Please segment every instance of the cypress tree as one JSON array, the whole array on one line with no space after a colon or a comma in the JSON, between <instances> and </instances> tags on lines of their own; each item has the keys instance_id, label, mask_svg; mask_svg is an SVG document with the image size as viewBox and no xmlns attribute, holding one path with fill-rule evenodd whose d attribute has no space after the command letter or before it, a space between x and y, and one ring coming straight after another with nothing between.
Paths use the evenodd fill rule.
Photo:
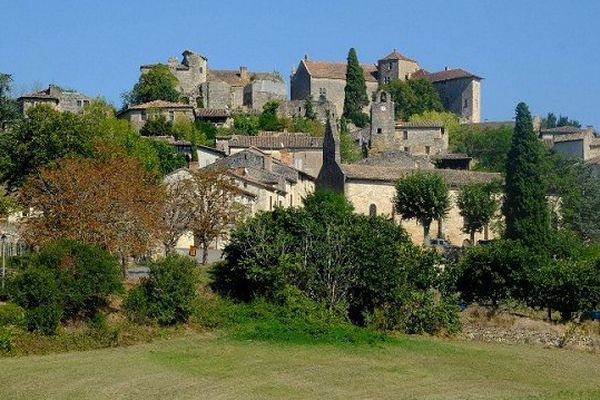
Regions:
<instances>
[{"instance_id":1,"label":"cypress tree","mask_svg":"<svg viewBox=\"0 0 600 400\"><path fill-rule=\"evenodd\" d=\"M343 117L360 127L365 126L368 121L368 116L362 112L362 108L369 104L369 100L362 67L360 66L355 48L351 48L348 53L347 64L346 78L345 95L343 113Z\"/></svg>"},{"instance_id":2,"label":"cypress tree","mask_svg":"<svg viewBox=\"0 0 600 400\"><path fill-rule=\"evenodd\" d=\"M510 239L521 240L525 245L532 246L542 245L548 237L550 228L550 218L549 207L546 197L546 183L544 177L544 161L543 147L534 133L531 115L525 103L518 103L516 110L516 120L511 148L509 152L506 167L506 197L503 209L506 220L506 238Z\"/></svg>"}]
</instances>

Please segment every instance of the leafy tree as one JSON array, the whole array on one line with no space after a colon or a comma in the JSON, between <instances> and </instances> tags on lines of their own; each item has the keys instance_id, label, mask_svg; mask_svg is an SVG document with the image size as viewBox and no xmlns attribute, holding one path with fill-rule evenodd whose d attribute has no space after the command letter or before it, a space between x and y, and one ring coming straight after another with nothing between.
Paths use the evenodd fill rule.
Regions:
<instances>
[{"instance_id":1,"label":"leafy tree","mask_svg":"<svg viewBox=\"0 0 600 400\"><path fill-rule=\"evenodd\" d=\"M470 235L470 242L475 245L475 233L480 232L490 223L498 209L498 202L495 197L493 185L487 184L472 183L462 187L458 196L457 202L460 214L464 220L464 225L463 230Z\"/></svg>"},{"instance_id":2,"label":"leafy tree","mask_svg":"<svg viewBox=\"0 0 600 400\"><path fill-rule=\"evenodd\" d=\"M429 244L430 225L432 221L442 218L446 215L450 206L450 202L448 188L442 177L436 173L424 172L419 172L400 179L396 184L395 210L401 215L403 219L415 219L423 226L424 236L424 243Z\"/></svg>"},{"instance_id":3,"label":"leafy tree","mask_svg":"<svg viewBox=\"0 0 600 400\"><path fill-rule=\"evenodd\" d=\"M194 233L194 241L200 245L203 251L202 264L207 264L208 248L211 243L228 232L235 223L239 222L246 210L242 205L236 202L236 197L240 194L240 190L227 172L219 169L205 168L192 173L190 177L185 181L188 185L185 190L189 199L188 206L185 210L191 215L191 219L189 229Z\"/></svg>"},{"instance_id":4,"label":"leafy tree","mask_svg":"<svg viewBox=\"0 0 600 400\"><path fill-rule=\"evenodd\" d=\"M314 110L313 104L313 100L312 96L308 96L304 101L305 114L304 115L305 118L311 120L315 120L317 116Z\"/></svg>"},{"instance_id":5,"label":"leafy tree","mask_svg":"<svg viewBox=\"0 0 600 400\"><path fill-rule=\"evenodd\" d=\"M106 251L93 246L65 239L61 239L44 247L38 255L34 256L32 262L40 268L51 271L56 277L61 296L61 305L64 319L90 318L95 316L101 308L107 306L111 295L121 292L122 286L120 269L118 261Z\"/></svg>"},{"instance_id":6,"label":"leafy tree","mask_svg":"<svg viewBox=\"0 0 600 400\"><path fill-rule=\"evenodd\" d=\"M476 170L495 172L505 172L508 155L510 150L513 134L513 127L507 124L495 127L486 127L482 128L466 124L458 126L456 129L449 131L449 149L453 152L464 153L474 158L476 162L474 168Z\"/></svg>"},{"instance_id":7,"label":"leafy tree","mask_svg":"<svg viewBox=\"0 0 600 400\"><path fill-rule=\"evenodd\" d=\"M422 114L428 111L444 112L444 108L442 104L438 93L434 88L432 83L425 79L411 79L406 81L398 80L394 81L384 86L383 89L389 92L395 104L395 112L396 118L407 120L413 115L418 114Z\"/></svg>"},{"instance_id":8,"label":"leafy tree","mask_svg":"<svg viewBox=\"0 0 600 400\"><path fill-rule=\"evenodd\" d=\"M145 103L156 100L162 100L176 102L180 100L180 94L178 90L178 80L169 69L166 65L159 64L152 67L148 72L141 74L140 78L134 86L132 91L124 95L125 107L132 105L136 105Z\"/></svg>"},{"instance_id":9,"label":"leafy tree","mask_svg":"<svg viewBox=\"0 0 600 400\"><path fill-rule=\"evenodd\" d=\"M187 321L191 314L196 293L195 264L191 259L172 254L165 258L149 264L150 271L149 276L130 292L125 304L126 311L134 320L143 321L148 318L162 325L171 325Z\"/></svg>"},{"instance_id":10,"label":"leafy tree","mask_svg":"<svg viewBox=\"0 0 600 400\"><path fill-rule=\"evenodd\" d=\"M506 238L523 241L527 246L543 244L548 236L550 225L550 217L548 203L546 196L546 182L544 178L544 155L542 146L533 131L531 116L526 104L520 103L516 109L516 123L511 148L508 157L506 171L506 195L503 207L506 223Z\"/></svg>"},{"instance_id":11,"label":"leafy tree","mask_svg":"<svg viewBox=\"0 0 600 400\"><path fill-rule=\"evenodd\" d=\"M250 114L250 115L239 113L233 114L234 128L239 131L243 132L249 135L256 135L261 127L259 116Z\"/></svg>"},{"instance_id":12,"label":"leafy tree","mask_svg":"<svg viewBox=\"0 0 600 400\"><path fill-rule=\"evenodd\" d=\"M561 115L557 118L555 114L550 111L545 118L542 118L541 127L546 129L550 128L561 127L566 126L581 127L581 124L576 120L571 120L566 116Z\"/></svg>"},{"instance_id":13,"label":"leafy tree","mask_svg":"<svg viewBox=\"0 0 600 400\"><path fill-rule=\"evenodd\" d=\"M279 102L275 100L271 100L264 104L262 113L259 118L259 125L260 129L268 131L279 131L281 126L279 120L277 116L277 111L279 107Z\"/></svg>"},{"instance_id":14,"label":"leafy tree","mask_svg":"<svg viewBox=\"0 0 600 400\"><path fill-rule=\"evenodd\" d=\"M209 122L200 120L195 120L194 124L197 129L201 134L201 137L205 145L211 146L215 146L216 141L216 137L218 133L218 130L215 125ZM200 142L196 144L201 144Z\"/></svg>"},{"instance_id":15,"label":"leafy tree","mask_svg":"<svg viewBox=\"0 0 600 400\"><path fill-rule=\"evenodd\" d=\"M19 113L17 102L13 99L9 97L11 91L12 81L12 76L8 74L0 73L0 131L2 131L3 123L14 120L18 117Z\"/></svg>"},{"instance_id":16,"label":"leafy tree","mask_svg":"<svg viewBox=\"0 0 600 400\"><path fill-rule=\"evenodd\" d=\"M454 113L442 111L429 110L418 114L414 114L409 117L409 122L438 122L443 124L445 131L449 136L450 140L461 127L459 123L459 118Z\"/></svg>"},{"instance_id":17,"label":"leafy tree","mask_svg":"<svg viewBox=\"0 0 600 400\"><path fill-rule=\"evenodd\" d=\"M474 301L483 304L490 304L496 307L500 301L513 297L524 299L532 293L528 278L530 270L535 270L536 260L533 254L517 242L513 241L499 240L485 246L476 246L468 249L459 263L459 276L457 282L457 288L463 300L470 302Z\"/></svg>"},{"instance_id":18,"label":"leafy tree","mask_svg":"<svg viewBox=\"0 0 600 400\"><path fill-rule=\"evenodd\" d=\"M7 186L9 190L13 190L21 186L28 176L37 172L39 168L51 165L65 156L93 156L94 152L93 140L93 133L89 126L76 114L59 112L46 105L39 105L28 110L26 118L21 119L12 127L10 131L0 137L0 163L1 179Z\"/></svg>"},{"instance_id":19,"label":"leafy tree","mask_svg":"<svg viewBox=\"0 0 600 400\"><path fill-rule=\"evenodd\" d=\"M561 165L557 168L552 176L557 176L561 178L554 186L554 194L560 196L561 201L559 210L561 226L577 233L583 240L596 242L600 240L600 178L593 173L593 169L590 165L571 161L573 160L562 160Z\"/></svg>"},{"instance_id":20,"label":"leafy tree","mask_svg":"<svg viewBox=\"0 0 600 400\"><path fill-rule=\"evenodd\" d=\"M31 178L19 193L24 206L31 207L39 213L33 218L28 219L22 234L31 244L42 245L61 238L67 238L98 246L107 250L120 259L124 267L129 256L144 255L150 248L153 239L160 237L162 228L160 217L164 199L163 191L154 174L148 173L137 159L126 156L116 148L99 149L99 157L95 159L74 158L68 157L51 167L43 168L37 177Z\"/></svg>"},{"instance_id":21,"label":"leafy tree","mask_svg":"<svg viewBox=\"0 0 600 400\"><path fill-rule=\"evenodd\" d=\"M172 121L167 121L165 116L159 113L151 113L148 119L140 130L140 134L143 136L170 136L174 134L173 125Z\"/></svg>"},{"instance_id":22,"label":"leafy tree","mask_svg":"<svg viewBox=\"0 0 600 400\"><path fill-rule=\"evenodd\" d=\"M343 113L342 117L360 127L364 127L369 117L363 113L363 108L369 104L369 100L363 70L359 63L356 51L353 47L349 51L347 59L346 84L344 91L345 96L344 101Z\"/></svg>"}]
</instances>

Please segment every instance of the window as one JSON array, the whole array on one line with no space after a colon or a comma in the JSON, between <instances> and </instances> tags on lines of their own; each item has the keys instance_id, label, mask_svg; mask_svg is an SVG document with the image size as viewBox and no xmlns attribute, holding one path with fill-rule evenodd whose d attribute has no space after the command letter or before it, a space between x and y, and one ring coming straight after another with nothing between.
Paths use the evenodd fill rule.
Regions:
<instances>
[{"instance_id":1,"label":"window","mask_svg":"<svg viewBox=\"0 0 600 400\"><path fill-rule=\"evenodd\" d=\"M406 131L403 131L403 140L408 140L408 131L404 130Z\"/></svg>"},{"instance_id":2,"label":"window","mask_svg":"<svg viewBox=\"0 0 600 400\"><path fill-rule=\"evenodd\" d=\"M88 100L83 100L83 104L86 105L87 105L91 102Z\"/></svg>"},{"instance_id":3,"label":"window","mask_svg":"<svg viewBox=\"0 0 600 400\"><path fill-rule=\"evenodd\" d=\"M369 209L369 215L372 216L376 216L377 214L377 208L375 204L370 204Z\"/></svg>"},{"instance_id":4,"label":"window","mask_svg":"<svg viewBox=\"0 0 600 400\"><path fill-rule=\"evenodd\" d=\"M379 134L382 133L382 128L377 128L376 132Z\"/></svg>"},{"instance_id":5,"label":"window","mask_svg":"<svg viewBox=\"0 0 600 400\"><path fill-rule=\"evenodd\" d=\"M302 107L298 107L298 112L302 112Z\"/></svg>"},{"instance_id":6,"label":"window","mask_svg":"<svg viewBox=\"0 0 600 400\"><path fill-rule=\"evenodd\" d=\"M142 121L143 121L147 120L147 116L146 111L142 110L141 113L140 117Z\"/></svg>"},{"instance_id":7,"label":"window","mask_svg":"<svg viewBox=\"0 0 600 400\"><path fill-rule=\"evenodd\" d=\"M82 107L83 102L81 100L77 100L77 105L78 107Z\"/></svg>"},{"instance_id":8,"label":"window","mask_svg":"<svg viewBox=\"0 0 600 400\"><path fill-rule=\"evenodd\" d=\"M169 111L169 119L170 121L174 121L175 119L175 111Z\"/></svg>"},{"instance_id":9,"label":"window","mask_svg":"<svg viewBox=\"0 0 600 400\"><path fill-rule=\"evenodd\" d=\"M326 88L319 88L319 95L321 96L325 96L327 95L327 91Z\"/></svg>"},{"instance_id":10,"label":"window","mask_svg":"<svg viewBox=\"0 0 600 400\"><path fill-rule=\"evenodd\" d=\"M407 80L411 77L410 76L407 72L407 74L405 74L405 80Z\"/></svg>"},{"instance_id":11,"label":"window","mask_svg":"<svg viewBox=\"0 0 600 400\"><path fill-rule=\"evenodd\" d=\"M468 106L468 99L464 99L464 101L463 108L467 108Z\"/></svg>"},{"instance_id":12,"label":"window","mask_svg":"<svg viewBox=\"0 0 600 400\"><path fill-rule=\"evenodd\" d=\"M245 181L243 184L244 189L245 188L249 187L248 186L248 185Z\"/></svg>"},{"instance_id":13,"label":"window","mask_svg":"<svg viewBox=\"0 0 600 400\"><path fill-rule=\"evenodd\" d=\"M431 150L431 147L429 146L425 146L425 153L429 155Z\"/></svg>"},{"instance_id":14,"label":"window","mask_svg":"<svg viewBox=\"0 0 600 400\"><path fill-rule=\"evenodd\" d=\"M202 73L203 73L203 67L199 67L199 72Z\"/></svg>"},{"instance_id":15,"label":"window","mask_svg":"<svg viewBox=\"0 0 600 400\"><path fill-rule=\"evenodd\" d=\"M409 146L405 146L404 149L405 152L410 153L410 148Z\"/></svg>"},{"instance_id":16,"label":"window","mask_svg":"<svg viewBox=\"0 0 600 400\"><path fill-rule=\"evenodd\" d=\"M273 201L272 196L270 196L269 199L269 210L272 210L273 204L272 205Z\"/></svg>"},{"instance_id":17,"label":"window","mask_svg":"<svg viewBox=\"0 0 600 400\"><path fill-rule=\"evenodd\" d=\"M386 84L390 83L390 77L384 77L384 83Z\"/></svg>"},{"instance_id":18,"label":"window","mask_svg":"<svg viewBox=\"0 0 600 400\"><path fill-rule=\"evenodd\" d=\"M388 63L387 66L387 70L390 71L392 70L392 63Z\"/></svg>"}]
</instances>

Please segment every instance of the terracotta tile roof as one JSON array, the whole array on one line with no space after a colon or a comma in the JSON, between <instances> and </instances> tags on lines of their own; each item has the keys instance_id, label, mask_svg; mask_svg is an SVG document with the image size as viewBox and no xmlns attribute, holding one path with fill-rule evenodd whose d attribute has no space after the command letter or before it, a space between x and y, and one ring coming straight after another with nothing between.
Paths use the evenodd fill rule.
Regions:
<instances>
[{"instance_id":1,"label":"terracotta tile roof","mask_svg":"<svg viewBox=\"0 0 600 400\"><path fill-rule=\"evenodd\" d=\"M590 135L586 132L579 132L577 133L563 134L555 136L553 139L553 142L556 143L574 141L583 140Z\"/></svg>"},{"instance_id":2,"label":"terracotta tile roof","mask_svg":"<svg viewBox=\"0 0 600 400\"><path fill-rule=\"evenodd\" d=\"M416 76L419 71L413 74L413 78L418 77L424 78L429 80L432 82L439 82L458 79L471 79L481 80L482 78L460 68L455 69L450 69L442 71L430 73L422 73Z\"/></svg>"},{"instance_id":3,"label":"terracotta tile roof","mask_svg":"<svg viewBox=\"0 0 600 400\"><path fill-rule=\"evenodd\" d=\"M325 62L304 60L302 61L313 78L339 79L342 80L346 80L346 74L347 64L345 63ZM366 82L377 82L377 66L374 64L361 64Z\"/></svg>"},{"instance_id":4,"label":"terracotta tile roof","mask_svg":"<svg viewBox=\"0 0 600 400\"><path fill-rule=\"evenodd\" d=\"M445 125L441 122L437 121L427 121L411 122L400 121L396 122L396 127L401 128L443 128L444 126Z\"/></svg>"},{"instance_id":5,"label":"terracotta tile roof","mask_svg":"<svg viewBox=\"0 0 600 400\"><path fill-rule=\"evenodd\" d=\"M283 80L279 74L267 72L248 72L246 78L243 78L239 70L209 70L207 76L207 81L222 81L232 86L244 86L256 79L262 79L271 80L279 82L283 82Z\"/></svg>"},{"instance_id":6,"label":"terracotta tile roof","mask_svg":"<svg viewBox=\"0 0 600 400\"><path fill-rule=\"evenodd\" d=\"M354 165L382 166L393 167L398 167L406 169L412 169L416 168L425 169L434 169L434 165L428 160L426 156L415 156L403 151L391 151L377 154L376 154L362 160Z\"/></svg>"},{"instance_id":7,"label":"terracotta tile roof","mask_svg":"<svg viewBox=\"0 0 600 400\"><path fill-rule=\"evenodd\" d=\"M323 145L323 138L304 135L283 134L281 135L264 135L256 136L234 135L229 138L229 147L254 147L260 149L274 149L289 148L287 149L299 148L322 149Z\"/></svg>"},{"instance_id":8,"label":"terracotta tile roof","mask_svg":"<svg viewBox=\"0 0 600 400\"><path fill-rule=\"evenodd\" d=\"M440 154L433 155L430 157L434 160L470 160L473 158L466 154L460 153L444 153Z\"/></svg>"},{"instance_id":9,"label":"terracotta tile roof","mask_svg":"<svg viewBox=\"0 0 600 400\"><path fill-rule=\"evenodd\" d=\"M400 60L414 62L416 63L416 61L412 59L408 58L400 53L395 49L392 52L382 59L385 60L391 60L395 59L396 60Z\"/></svg>"},{"instance_id":10,"label":"terracotta tile roof","mask_svg":"<svg viewBox=\"0 0 600 400\"><path fill-rule=\"evenodd\" d=\"M417 79L422 78L426 78L429 74L429 72L424 69L420 69L413 73L411 77Z\"/></svg>"},{"instance_id":11,"label":"terracotta tile roof","mask_svg":"<svg viewBox=\"0 0 600 400\"><path fill-rule=\"evenodd\" d=\"M171 102L162 100L156 100L149 102L129 107L127 110L142 110L154 108L160 108L158 109L167 108L173 108L188 109L193 110L193 106L188 104Z\"/></svg>"},{"instance_id":12,"label":"terracotta tile roof","mask_svg":"<svg viewBox=\"0 0 600 400\"><path fill-rule=\"evenodd\" d=\"M19 98L29 98L46 99L59 100L57 96L52 96L48 93L48 89L40 91L29 93L22 96Z\"/></svg>"},{"instance_id":13,"label":"terracotta tile roof","mask_svg":"<svg viewBox=\"0 0 600 400\"><path fill-rule=\"evenodd\" d=\"M388 182L392 183L403 177L419 172L424 171L419 169L409 169L398 167L389 167L358 165L342 165L341 168L348 179L377 181ZM494 181L502 180L502 175L498 173L476 172L463 170L445 169L436 169L428 172L434 172L441 175L449 186L454 187L462 186L468 183L488 183Z\"/></svg>"},{"instance_id":14,"label":"terracotta tile roof","mask_svg":"<svg viewBox=\"0 0 600 400\"><path fill-rule=\"evenodd\" d=\"M194 110L197 117L203 117L207 118L214 117L220 117L224 118L230 116L230 111L226 109L203 108L202 108L198 108Z\"/></svg>"}]
</instances>

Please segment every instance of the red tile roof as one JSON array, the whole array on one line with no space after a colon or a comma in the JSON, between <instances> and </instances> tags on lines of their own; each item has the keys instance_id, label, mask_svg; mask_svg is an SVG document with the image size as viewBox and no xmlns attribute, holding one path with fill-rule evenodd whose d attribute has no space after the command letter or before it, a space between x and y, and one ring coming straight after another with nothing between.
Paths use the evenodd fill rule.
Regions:
<instances>
[{"instance_id":1,"label":"red tile roof","mask_svg":"<svg viewBox=\"0 0 600 400\"><path fill-rule=\"evenodd\" d=\"M347 63L326 62L303 60L304 65L312 77L315 78L336 79L345 80L346 78ZM366 82L377 82L377 66L374 64L362 64L364 77Z\"/></svg>"},{"instance_id":2,"label":"red tile roof","mask_svg":"<svg viewBox=\"0 0 600 400\"><path fill-rule=\"evenodd\" d=\"M323 137L315 137L303 135L280 134L282 135L266 135L256 136L234 135L229 138L228 143L229 147L254 147L258 149L308 148L315 149L322 149L323 145Z\"/></svg>"},{"instance_id":3,"label":"red tile roof","mask_svg":"<svg viewBox=\"0 0 600 400\"><path fill-rule=\"evenodd\" d=\"M207 118L214 117L218 117L225 118L230 116L230 111L226 109L203 108L202 108L195 109L195 113L197 117L203 117Z\"/></svg>"}]
</instances>

